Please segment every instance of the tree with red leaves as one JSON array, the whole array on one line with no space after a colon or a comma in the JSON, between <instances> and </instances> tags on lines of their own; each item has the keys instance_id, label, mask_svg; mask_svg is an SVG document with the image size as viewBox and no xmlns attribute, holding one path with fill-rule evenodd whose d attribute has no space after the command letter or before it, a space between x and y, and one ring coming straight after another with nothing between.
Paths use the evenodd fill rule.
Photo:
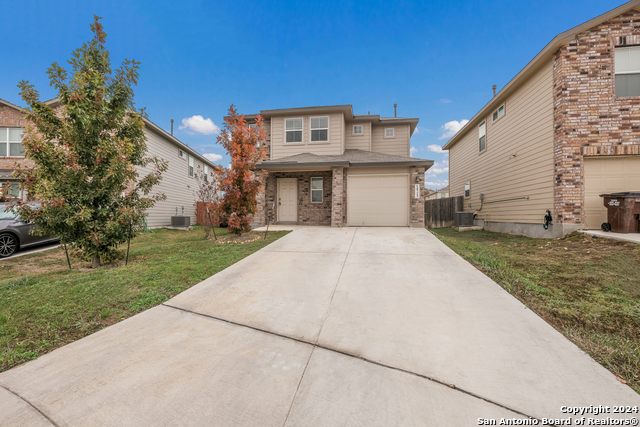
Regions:
<instances>
[{"instance_id":1,"label":"tree with red leaves","mask_svg":"<svg viewBox=\"0 0 640 427\"><path fill-rule=\"evenodd\" d=\"M256 197L260 189L266 173L264 171L256 173L255 169L258 162L266 156L263 146L266 136L263 119L259 114L257 117L255 130L249 127L243 115L239 115L235 107L231 105L228 111L228 115L225 119L225 127L217 139L231 157L231 168L220 168L218 172L220 177L221 189L224 193L220 209L228 216L228 232L240 235L251 230L250 223L253 215L256 211L257 205Z\"/></svg>"}]
</instances>

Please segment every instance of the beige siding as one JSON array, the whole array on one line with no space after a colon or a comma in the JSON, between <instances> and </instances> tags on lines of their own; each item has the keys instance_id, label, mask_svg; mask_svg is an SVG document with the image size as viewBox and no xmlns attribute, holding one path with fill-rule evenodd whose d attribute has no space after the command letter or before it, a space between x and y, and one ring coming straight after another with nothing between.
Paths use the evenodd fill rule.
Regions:
<instances>
[{"instance_id":1,"label":"beige siding","mask_svg":"<svg viewBox=\"0 0 640 427\"><path fill-rule=\"evenodd\" d=\"M168 162L168 170L163 173L163 178L160 184L152 189L152 194L163 193L167 196L167 200L158 202L148 213L147 222L149 227L158 227L171 225L170 217L176 214L176 207L180 215L184 205L184 214L190 216L192 226L196 223L195 197L193 193L196 183L194 178L189 177L188 170L188 160L178 157L178 147L157 133L147 127L145 131L147 138L148 155L158 157ZM204 164L200 159L194 157L194 172L200 166L201 171ZM140 178L153 170L149 167L139 168Z\"/></svg>"},{"instance_id":2,"label":"beige siding","mask_svg":"<svg viewBox=\"0 0 640 427\"><path fill-rule=\"evenodd\" d=\"M410 156L410 142L409 125L405 124L381 124L381 125L372 125L372 132L371 151L376 152L393 155L404 156ZM384 138L386 128L393 128L395 129L393 138Z\"/></svg>"},{"instance_id":3,"label":"beige siding","mask_svg":"<svg viewBox=\"0 0 640 427\"><path fill-rule=\"evenodd\" d=\"M371 126L371 122L348 122L345 127L346 143L346 149L358 149L368 151L370 151ZM363 134L359 135L353 135L353 125L362 125L363 129Z\"/></svg>"},{"instance_id":4,"label":"beige siding","mask_svg":"<svg viewBox=\"0 0 640 427\"><path fill-rule=\"evenodd\" d=\"M344 125L342 113L334 113L332 114L319 114L299 116L280 116L271 118L272 146L271 151L272 155L271 158L276 159L303 153L310 153L320 155L343 155L343 143ZM329 143L314 143L310 142L310 117L316 117L319 116L329 116ZM303 118L303 143L285 144L284 123L286 118Z\"/></svg>"},{"instance_id":5,"label":"beige siding","mask_svg":"<svg viewBox=\"0 0 640 427\"><path fill-rule=\"evenodd\" d=\"M485 204L478 217L497 222L542 223L547 208L553 212L553 126L552 65L550 61L508 98L505 103L505 115L493 123L490 111L486 118L486 152L478 153L478 127L468 130L461 140L450 149L450 196L464 195L465 182L471 182L471 197L465 200L465 209L480 209L479 194L483 193ZM494 203L488 202L523 196L530 196L526 199Z\"/></svg>"}]
</instances>

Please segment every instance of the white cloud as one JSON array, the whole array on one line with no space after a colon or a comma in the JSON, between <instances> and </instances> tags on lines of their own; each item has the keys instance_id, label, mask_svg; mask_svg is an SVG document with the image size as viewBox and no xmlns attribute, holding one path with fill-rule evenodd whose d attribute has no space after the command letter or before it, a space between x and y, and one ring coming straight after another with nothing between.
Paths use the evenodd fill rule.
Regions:
<instances>
[{"instance_id":1,"label":"white cloud","mask_svg":"<svg viewBox=\"0 0 640 427\"><path fill-rule=\"evenodd\" d=\"M414 135L419 133L419 131L418 126L416 126L413 133Z\"/></svg>"},{"instance_id":2,"label":"white cloud","mask_svg":"<svg viewBox=\"0 0 640 427\"><path fill-rule=\"evenodd\" d=\"M412 146L411 148L410 146L410 156L413 157L414 155L418 150L418 149Z\"/></svg>"},{"instance_id":3,"label":"white cloud","mask_svg":"<svg viewBox=\"0 0 640 427\"><path fill-rule=\"evenodd\" d=\"M426 171L425 176L430 177L434 177L437 175L450 172L449 171L449 164L448 159L444 159L443 161L439 162L435 162L433 166L432 166Z\"/></svg>"},{"instance_id":4,"label":"white cloud","mask_svg":"<svg viewBox=\"0 0 640 427\"><path fill-rule=\"evenodd\" d=\"M444 98L439 101L442 103L449 103L453 102L449 99Z\"/></svg>"},{"instance_id":5,"label":"white cloud","mask_svg":"<svg viewBox=\"0 0 640 427\"><path fill-rule=\"evenodd\" d=\"M182 119L182 126L179 127L179 129L187 129L199 133L206 135L219 134L221 129L209 118L205 119L200 115L194 115L194 116Z\"/></svg>"},{"instance_id":6,"label":"white cloud","mask_svg":"<svg viewBox=\"0 0 640 427\"><path fill-rule=\"evenodd\" d=\"M203 154L204 157L213 162L216 162L222 159L223 156L218 154L212 153L206 153L208 154Z\"/></svg>"},{"instance_id":7,"label":"white cloud","mask_svg":"<svg viewBox=\"0 0 640 427\"><path fill-rule=\"evenodd\" d=\"M450 138L456 134L469 120L464 119L460 121L454 120L446 123L441 127L444 131L443 135L437 139L441 140Z\"/></svg>"},{"instance_id":8,"label":"white cloud","mask_svg":"<svg viewBox=\"0 0 640 427\"><path fill-rule=\"evenodd\" d=\"M427 146L427 149L432 152L444 154L448 152L449 151L443 151L441 146L436 144L432 144Z\"/></svg>"},{"instance_id":9,"label":"white cloud","mask_svg":"<svg viewBox=\"0 0 640 427\"><path fill-rule=\"evenodd\" d=\"M435 180L433 181L426 181L425 184L426 187L432 189L441 189L447 186L448 184L448 180Z\"/></svg>"}]
</instances>

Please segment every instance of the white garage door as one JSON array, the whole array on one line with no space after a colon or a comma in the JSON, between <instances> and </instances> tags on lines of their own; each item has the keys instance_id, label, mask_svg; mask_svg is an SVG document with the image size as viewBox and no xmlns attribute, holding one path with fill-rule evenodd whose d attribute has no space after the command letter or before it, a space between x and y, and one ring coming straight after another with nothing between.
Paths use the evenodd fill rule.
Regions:
<instances>
[{"instance_id":1,"label":"white garage door","mask_svg":"<svg viewBox=\"0 0 640 427\"><path fill-rule=\"evenodd\" d=\"M348 196L347 205L347 221L350 226L409 226L409 190L408 175L378 175L348 176L347 189Z\"/></svg>"},{"instance_id":2,"label":"white garage door","mask_svg":"<svg viewBox=\"0 0 640 427\"><path fill-rule=\"evenodd\" d=\"M599 194L626 191L640 191L640 157L592 158L585 158L584 165L585 211L585 223L587 229L599 229L602 223L607 222L607 211Z\"/></svg>"}]
</instances>

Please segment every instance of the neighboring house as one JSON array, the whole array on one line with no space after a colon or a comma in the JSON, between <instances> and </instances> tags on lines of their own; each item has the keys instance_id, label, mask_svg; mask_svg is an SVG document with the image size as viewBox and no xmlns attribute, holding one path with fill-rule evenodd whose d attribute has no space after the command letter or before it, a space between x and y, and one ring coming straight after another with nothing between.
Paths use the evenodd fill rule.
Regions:
<instances>
[{"instance_id":1,"label":"neighboring house","mask_svg":"<svg viewBox=\"0 0 640 427\"><path fill-rule=\"evenodd\" d=\"M199 167L204 171L213 172L214 164L167 132L162 129L148 119L144 119L147 149L147 155L156 156L168 162L168 169L162 175L162 182L153 188L152 194L161 192L168 196L166 200L158 202L154 207L148 210L147 225L152 228L167 226L171 224L170 217L177 213L181 214L184 206L184 215L190 216L192 225L196 223L196 212L194 191L197 185L194 175ZM34 166L33 162L24 158L19 139L9 141L9 151L4 151L2 138L3 132L12 135L21 135L25 120L20 107L7 102L0 99L0 178L4 184L7 180L12 182L12 191L17 191L17 183L11 176L16 162L30 166ZM45 102L54 109L60 106L56 98ZM139 168L140 175L144 176L153 169L149 167ZM26 199L28 195L15 193L16 196Z\"/></svg>"},{"instance_id":2,"label":"neighboring house","mask_svg":"<svg viewBox=\"0 0 640 427\"><path fill-rule=\"evenodd\" d=\"M304 225L345 226L405 226L424 227L424 198L423 193L424 173L434 162L410 157L410 139L419 119L403 118L386 118L375 115L354 115L351 104L261 111L267 134L266 148L268 155L257 167L269 173L258 201L258 211L254 218L254 228L265 224L268 213L272 222ZM246 115L248 122L255 121L256 115Z\"/></svg>"},{"instance_id":3,"label":"neighboring house","mask_svg":"<svg viewBox=\"0 0 640 427\"><path fill-rule=\"evenodd\" d=\"M465 196L465 202L489 230L545 237L557 237L578 229L597 229L608 219L600 193L640 190L640 25L640 0L634 0L557 36L465 125L443 148L449 151L451 196ZM553 224L545 231L542 225L547 209L552 213Z\"/></svg>"},{"instance_id":4,"label":"neighboring house","mask_svg":"<svg viewBox=\"0 0 640 427\"><path fill-rule=\"evenodd\" d=\"M430 200L449 197L449 186L446 187L436 191L433 191L426 196L426 200Z\"/></svg>"}]
</instances>

